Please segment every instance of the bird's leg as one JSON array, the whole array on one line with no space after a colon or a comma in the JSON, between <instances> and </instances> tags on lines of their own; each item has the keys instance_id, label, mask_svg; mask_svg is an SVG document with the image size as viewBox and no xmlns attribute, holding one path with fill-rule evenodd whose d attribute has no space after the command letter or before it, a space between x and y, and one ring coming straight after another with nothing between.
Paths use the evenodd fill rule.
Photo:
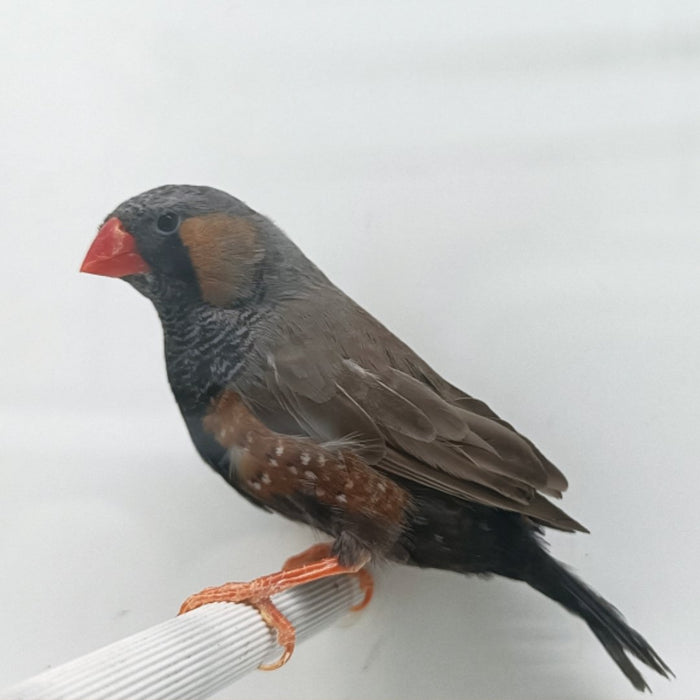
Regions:
<instances>
[{"instance_id":1,"label":"bird's leg","mask_svg":"<svg viewBox=\"0 0 700 700\"><path fill-rule=\"evenodd\" d=\"M220 602L246 603L256 608L265 622L277 632L277 641L284 649L282 656L275 663L259 666L263 670L274 670L285 664L291 656L295 646L296 633L293 626L272 602L271 596L293 587L329 576L348 574L356 574L365 594L365 599L351 610L358 610L366 606L371 597L373 586L370 574L363 569L365 562L349 566L341 565L336 556L329 556L332 545L317 545L296 556L287 560L282 571L260 577L245 583L233 582L205 589L187 598L181 606L179 614L185 613L209 603Z\"/></svg>"},{"instance_id":2,"label":"bird's leg","mask_svg":"<svg viewBox=\"0 0 700 700\"><path fill-rule=\"evenodd\" d=\"M324 542L313 545L302 552L287 559L282 566L282 571L292 570L300 567L306 564L326 558L331 557L333 545L329 542ZM353 572L357 579L364 596L363 600L351 608L351 611L356 612L365 608L369 603L373 595L374 585L372 574L363 566Z\"/></svg>"}]
</instances>

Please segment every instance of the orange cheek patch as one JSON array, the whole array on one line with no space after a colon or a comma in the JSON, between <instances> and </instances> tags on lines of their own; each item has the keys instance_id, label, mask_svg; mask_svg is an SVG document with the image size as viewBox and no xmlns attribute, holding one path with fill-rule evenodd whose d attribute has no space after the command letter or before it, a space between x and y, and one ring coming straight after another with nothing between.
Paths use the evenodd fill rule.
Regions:
<instances>
[{"instance_id":1,"label":"orange cheek patch","mask_svg":"<svg viewBox=\"0 0 700 700\"><path fill-rule=\"evenodd\" d=\"M308 440L277 434L267 428L249 412L236 392L224 392L204 420L204 427L224 446L237 453L237 473L243 486L256 497L263 500L300 493L312 496L320 502L348 513L355 513L397 524L403 522L410 498L407 492L390 479L373 469L351 452L333 453Z\"/></svg>"},{"instance_id":2,"label":"orange cheek patch","mask_svg":"<svg viewBox=\"0 0 700 700\"><path fill-rule=\"evenodd\" d=\"M186 219L180 227L180 237L187 249L197 277L203 299L213 305L224 307L232 303L252 283L255 264L262 259L263 252L257 241L255 227L246 219L219 213Z\"/></svg>"}]
</instances>

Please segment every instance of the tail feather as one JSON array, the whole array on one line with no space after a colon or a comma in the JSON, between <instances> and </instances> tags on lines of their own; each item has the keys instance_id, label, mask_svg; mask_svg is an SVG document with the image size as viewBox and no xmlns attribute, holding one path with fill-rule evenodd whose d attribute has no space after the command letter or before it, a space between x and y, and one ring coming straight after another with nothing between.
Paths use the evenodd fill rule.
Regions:
<instances>
[{"instance_id":1,"label":"tail feather","mask_svg":"<svg viewBox=\"0 0 700 700\"><path fill-rule=\"evenodd\" d=\"M572 613L582 617L608 653L636 689L640 691L650 690L648 684L626 654L629 653L658 673L667 678L674 675L668 666L642 636L628 625L618 610L606 601L544 551L538 548L538 555L532 558L527 569L512 577L522 579L537 590L561 604Z\"/></svg>"}]
</instances>

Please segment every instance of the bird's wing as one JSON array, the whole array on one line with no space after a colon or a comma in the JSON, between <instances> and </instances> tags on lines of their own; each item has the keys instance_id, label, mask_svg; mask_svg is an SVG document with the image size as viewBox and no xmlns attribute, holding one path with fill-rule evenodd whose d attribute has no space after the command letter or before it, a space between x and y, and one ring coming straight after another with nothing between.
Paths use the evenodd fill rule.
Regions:
<instances>
[{"instance_id":1,"label":"bird's wing","mask_svg":"<svg viewBox=\"0 0 700 700\"><path fill-rule=\"evenodd\" d=\"M356 359L359 355L338 343L319 340L331 336L315 334L308 338L293 338L268 357L267 388L275 397L276 403L306 434L319 441L350 445L370 464L381 470L467 500L523 513L542 523L564 530L586 530L541 494L559 497L568 485L563 475L528 441L483 404L447 384L395 337L383 338L384 346L397 352L368 354L363 343L363 354L370 359L364 366Z\"/></svg>"}]
</instances>

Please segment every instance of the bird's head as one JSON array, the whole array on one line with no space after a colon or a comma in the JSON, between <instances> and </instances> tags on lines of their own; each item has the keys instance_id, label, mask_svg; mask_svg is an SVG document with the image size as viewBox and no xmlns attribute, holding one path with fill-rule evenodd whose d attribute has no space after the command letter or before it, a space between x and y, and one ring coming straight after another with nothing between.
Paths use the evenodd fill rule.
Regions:
<instances>
[{"instance_id":1,"label":"bird's head","mask_svg":"<svg viewBox=\"0 0 700 700\"><path fill-rule=\"evenodd\" d=\"M282 256L290 263L303 267L304 257L272 223L229 194L209 187L182 185L166 185L142 193L120 204L103 222L81 266L81 271L94 274L122 278L158 304L159 298L169 294L194 299L224 308L250 297L262 282L263 268L278 265Z\"/></svg>"}]
</instances>

